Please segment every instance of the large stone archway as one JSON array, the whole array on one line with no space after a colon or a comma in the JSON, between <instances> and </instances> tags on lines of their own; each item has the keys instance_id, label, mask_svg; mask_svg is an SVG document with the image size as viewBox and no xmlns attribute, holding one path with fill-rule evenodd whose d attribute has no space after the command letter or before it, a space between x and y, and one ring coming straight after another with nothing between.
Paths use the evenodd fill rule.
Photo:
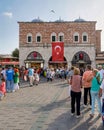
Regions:
<instances>
[{"instance_id":1,"label":"large stone archway","mask_svg":"<svg viewBox=\"0 0 104 130\"><path fill-rule=\"evenodd\" d=\"M67 65L67 61L65 57L64 56L64 61L52 61L52 55L49 59L48 64L48 66L51 66L55 68L62 67L66 67Z\"/></svg>"},{"instance_id":2,"label":"large stone archway","mask_svg":"<svg viewBox=\"0 0 104 130\"><path fill-rule=\"evenodd\" d=\"M77 52L73 57L72 62L72 64L73 66L82 67L86 68L84 67L88 64L92 65L91 64L91 61L89 56L86 52L82 51Z\"/></svg>"},{"instance_id":3,"label":"large stone archway","mask_svg":"<svg viewBox=\"0 0 104 130\"><path fill-rule=\"evenodd\" d=\"M25 62L24 60L25 64L25 65L27 68L31 66L38 67L38 68L41 67L42 69L44 61L44 60L42 56L39 52L34 51L30 53L29 52L28 57L27 55Z\"/></svg>"}]
</instances>

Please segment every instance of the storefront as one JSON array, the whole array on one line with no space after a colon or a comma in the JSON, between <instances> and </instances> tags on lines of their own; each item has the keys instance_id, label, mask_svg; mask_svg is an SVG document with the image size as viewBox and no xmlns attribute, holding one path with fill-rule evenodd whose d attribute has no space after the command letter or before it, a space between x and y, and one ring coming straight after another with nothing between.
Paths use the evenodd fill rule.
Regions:
<instances>
[{"instance_id":1,"label":"storefront","mask_svg":"<svg viewBox=\"0 0 104 130\"><path fill-rule=\"evenodd\" d=\"M85 68L86 66L86 65L90 64L91 66L91 61L89 55L83 51L80 51L78 52L73 56L72 63L73 66L76 66L80 68Z\"/></svg>"},{"instance_id":2,"label":"storefront","mask_svg":"<svg viewBox=\"0 0 104 130\"><path fill-rule=\"evenodd\" d=\"M38 68L43 68L44 62L43 58L42 58L41 54L35 51L33 52L31 52L27 57L25 61L24 61L26 68L28 68L32 66Z\"/></svg>"},{"instance_id":3,"label":"storefront","mask_svg":"<svg viewBox=\"0 0 104 130\"><path fill-rule=\"evenodd\" d=\"M48 65L51 69L51 67L55 68L62 67L66 67L67 65L67 61L65 57L64 56L64 61L52 61L52 55L50 59L49 60Z\"/></svg>"}]
</instances>

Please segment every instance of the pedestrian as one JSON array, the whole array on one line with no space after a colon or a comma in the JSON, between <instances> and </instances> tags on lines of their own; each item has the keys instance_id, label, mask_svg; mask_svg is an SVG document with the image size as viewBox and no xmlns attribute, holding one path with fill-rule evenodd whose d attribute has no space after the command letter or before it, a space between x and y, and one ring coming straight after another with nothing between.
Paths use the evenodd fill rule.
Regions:
<instances>
[{"instance_id":1,"label":"pedestrian","mask_svg":"<svg viewBox=\"0 0 104 130\"><path fill-rule=\"evenodd\" d=\"M98 68L102 81L104 78L104 70L102 66L100 64Z\"/></svg>"},{"instance_id":2,"label":"pedestrian","mask_svg":"<svg viewBox=\"0 0 104 130\"><path fill-rule=\"evenodd\" d=\"M38 85L39 81L40 80L39 75L37 71L35 71L34 75L34 79L35 85Z\"/></svg>"},{"instance_id":3,"label":"pedestrian","mask_svg":"<svg viewBox=\"0 0 104 130\"><path fill-rule=\"evenodd\" d=\"M67 81L69 85L68 88L68 95L69 95L68 99L70 99L71 91L71 87L70 80L72 77L74 73L74 67L72 66L68 73L67 77Z\"/></svg>"},{"instance_id":4,"label":"pedestrian","mask_svg":"<svg viewBox=\"0 0 104 130\"><path fill-rule=\"evenodd\" d=\"M48 68L46 74L47 82L51 81L50 80L51 74L51 70L49 69Z\"/></svg>"},{"instance_id":5,"label":"pedestrian","mask_svg":"<svg viewBox=\"0 0 104 130\"><path fill-rule=\"evenodd\" d=\"M34 70L32 65L28 70L28 73L30 85L31 88L33 86L34 78Z\"/></svg>"},{"instance_id":6,"label":"pedestrian","mask_svg":"<svg viewBox=\"0 0 104 130\"><path fill-rule=\"evenodd\" d=\"M3 67L1 71L1 79L2 77L6 79L6 68Z\"/></svg>"},{"instance_id":7,"label":"pedestrian","mask_svg":"<svg viewBox=\"0 0 104 130\"><path fill-rule=\"evenodd\" d=\"M103 126L104 124L104 78L100 86L99 97L101 97L101 101L102 111L102 116Z\"/></svg>"},{"instance_id":8,"label":"pedestrian","mask_svg":"<svg viewBox=\"0 0 104 130\"><path fill-rule=\"evenodd\" d=\"M14 92L15 91L14 88L14 71L11 67L7 67L9 68L6 70L6 77L7 81L6 84L7 82L6 86L7 92Z\"/></svg>"},{"instance_id":9,"label":"pedestrian","mask_svg":"<svg viewBox=\"0 0 104 130\"><path fill-rule=\"evenodd\" d=\"M4 97L5 95L6 97L6 88L5 79L6 78L2 77L0 87L0 99L1 101Z\"/></svg>"},{"instance_id":10,"label":"pedestrian","mask_svg":"<svg viewBox=\"0 0 104 130\"><path fill-rule=\"evenodd\" d=\"M23 77L24 81L28 81L28 70L29 69L25 68L23 74L24 72L24 79Z\"/></svg>"},{"instance_id":11,"label":"pedestrian","mask_svg":"<svg viewBox=\"0 0 104 130\"><path fill-rule=\"evenodd\" d=\"M74 115L76 110L76 118L79 118L81 114L80 111L80 106L81 98L81 94L82 80L80 75L80 71L79 68L74 68L74 73L70 81L71 87L71 115ZM76 109L75 111L75 107L76 105Z\"/></svg>"},{"instance_id":12,"label":"pedestrian","mask_svg":"<svg viewBox=\"0 0 104 130\"><path fill-rule=\"evenodd\" d=\"M102 82L102 84L101 82L99 93L99 97L101 97L101 100L104 100L104 78Z\"/></svg>"},{"instance_id":13,"label":"pedestrian","mask_svg":"<svg viewBox=\"0 0 104 130\"><path fill-rule=\"evenodd\" d=\"M54 68L51 68L51 70L50 81L53 81L55 76L55 73Z\"/></svg>"},{"instance_id":14,"label":"pedestrian","mask_svg":"<svg viewBox=\"0 0 104 130\"><path fill-rule=\"evenodd\" d=\"M98 79L100 80L101 79L100 74L99 74L97 69L94 69L93 72L93 77L91 83L91 101L92 103L91 108L91 112L90 116L93 117L94 116L95 108L95 102L97 99L98 107L99 116L101 116L101 103L99 95L100 85Z\"/></svg>"},{"instance_id":15,"label":"pedestrian","mask_svg":"<svg viewBox=\"0 0 104 130\"><path fill-rule=\"evenodd\" d=\"M88 98L89 100L90 105L91 107L91 96L90 92L91 86L91 81L93 76L91 67L92 66L88 65L87 64L85 72L83 74L82 79L84 91L84 107L87 107L88 103ZM89 98L88 97L89 95Z\"/></svg>"},{"instance_id":16,"label":"pedestrian","mask_svg":"<svg viewBox=\"0 0 104 130\"><path fill-rule=\"evenodd\" d=\"M14 89L15 91L19 89L19 71L16 67L14 70Z\"/></svg>"}]
</instances>

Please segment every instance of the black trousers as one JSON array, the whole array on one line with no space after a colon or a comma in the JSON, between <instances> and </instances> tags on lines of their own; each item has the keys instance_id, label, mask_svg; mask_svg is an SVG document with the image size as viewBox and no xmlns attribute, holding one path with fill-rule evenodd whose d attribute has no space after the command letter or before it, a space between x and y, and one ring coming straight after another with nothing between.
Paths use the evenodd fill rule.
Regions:
<instances>
[{"instance_id":1,"label":"black trousers","mask_svg":"<svg viewBox=\"0 0 104 130\"><path fill-rule=\"evenodd\" d=\"M84 88L84 105L87 105L88 99L88 94L89 96L90 106L91 104L91 98L90 89L92 88Z\"/></svg>"},{"instance_id":2,"label":"black trousers","mask_svg":"<svg viewBox=\"0 0 104 130\"><path fill-rule=\"evenodd\" d=\"M79 115L80 115L80 106L81 96L81 92L77 92L71 91L71 113L75 113L75 105L76 107L76 114Z\"/></svg>"}]
</instances>

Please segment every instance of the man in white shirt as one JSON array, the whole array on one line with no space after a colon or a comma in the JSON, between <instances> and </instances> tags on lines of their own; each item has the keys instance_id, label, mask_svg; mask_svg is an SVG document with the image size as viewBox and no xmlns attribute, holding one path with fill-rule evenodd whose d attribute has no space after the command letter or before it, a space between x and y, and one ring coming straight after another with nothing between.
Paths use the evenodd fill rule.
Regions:
<instances>
[{"instance_id":1,"label":"man in white shirt","mask_svg":"<svg viewBox=\"0 0 104 130\"><path fill-rule=\"evenodd\" d=\"M102 110L102 115L103 125L104 127L104 78L100 87L99 96L99 97L103 97L101 98Z\"/></svg>"},{"instance_id":2,"label":"man in white shirt","mask_svg":"<svg viewBox=\"0 0 104 130\"><path fill-rule=\"evenodd\" d=\"M98 69L102 80L104 79L104 70L101 65L100 67L99 65Z\"/></svg>"},{"instance_id":3,"label":"man in white shirt","mask_svg":"<svg viewBox=\"0 0 104 130\"><path fill-rule=\"evenodd\" d=\"M4 68L2 68L1 74L6 80L6 69Z\"/></svg>"},{"instance_id":4,"label":"man in white shirt","mask_svg":"<svg viewBox=\"0 0 104 130\"><path fill-rule=\"evenodd\" d=\"M104 78L100 87L99 96L103 98L101 99L104 99Z\"/></svg>"}]
</instances>

